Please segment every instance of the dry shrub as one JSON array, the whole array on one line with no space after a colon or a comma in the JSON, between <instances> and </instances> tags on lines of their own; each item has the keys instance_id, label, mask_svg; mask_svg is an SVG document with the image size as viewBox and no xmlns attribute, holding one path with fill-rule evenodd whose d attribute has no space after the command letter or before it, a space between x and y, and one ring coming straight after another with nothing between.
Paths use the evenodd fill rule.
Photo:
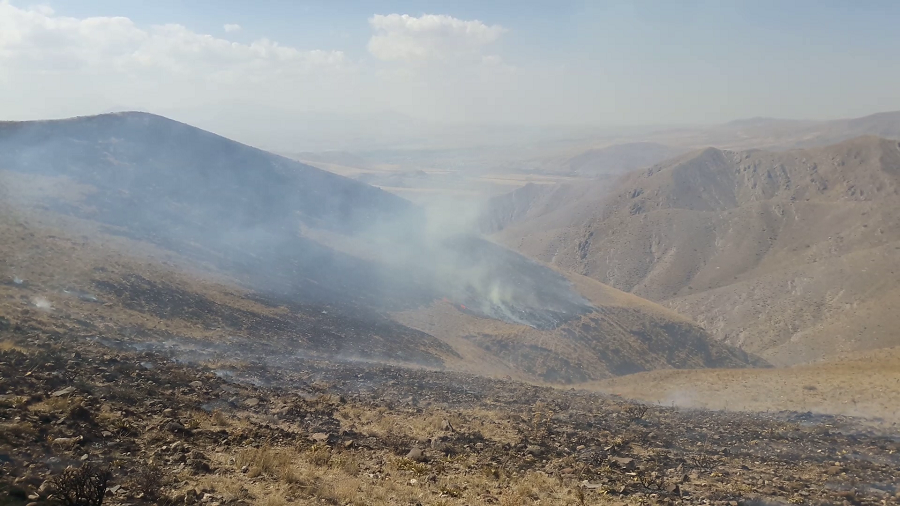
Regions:
<instances>
[{"instance_id":1,"label":"dry shrub","mask_svg":"<svg viewBox=\"0 0 900 506\"><path fill-rule=\"evenodd\" d=\"M357 477L360 471L360 466L358 460L351 453L345 453L340 456L332 459L331 463L332 467L345 473L349 476Z\"/></svg>"},{"instance_id":2,"label":"dry shrub","mask_svg":"<svg viewBox=\"0 0 900 506\"><path fill-rule=\"evenodd\" d=\"M263 476L268 476L278 478L290 469L292 465L294 455L292 451L264 446L260 448L248 448L241 451L236 459L236 463L238 467L248 466L248 476L252 478Z\"/></svg>"},{"instance_id":3,"label":"dry shrub","mask_svg":"<svg viewBox=\"0 0 900 506\"><path fill-rule=\"evenodd\" d=\"M95 466L89 462L78 468L68 468L59 475L51 479L52 492L59 502L65 506L101 506L107 490L107 486L112 474L108 468Z\"/></svg>"},{"instance_id":4,"label":"dry shrub","mask_svg":"<svg viewBox=\"0 0 900 506\"><path fill-rule=\"evenodd\" d=\"M394 463L395 469L403 471L409 471L418 476L426 474L429 470L429 466L424 463L417 462L407 458L401 458Z\"/></svg>"},{"instance_id":5,"label":"dry shrub","mask_svg":"<svg viewBox=\"0 0 900 506\"><path fill-rule=\"evenodd\" d=\"M135 469L130 481L133 488L142 493L144 498L152 501L159 498L161 489L164 484L164 473L161 467L155 464L146 464Z\"/></svg>"},{"instance_id":6,"label":"dry shrub","mask_svg":"<svg viewBox=\"0 0 900 506\"><path fill-rule=\"evenodd\" d=\"M332 453L330 448L324 445L315 444L306 451L306 458L310 464L321 467L328 465L332 457Z\"/></svg>"},{"instance_id":7,"label":"dry shrub","mask_svg":"<svg viewBox=\"0 0 900 506\"><path fill-rule=\"evenodd\" d=\"M257 503L261 506L286 506L288 503L284 496L280 494L273 494L267 494Z\"/></svg>"},{"instance_id":8,"label":"dry shrub","mask_svg":"<svg viewBox=\"0 0 900 506\"><path fill-rule=\"evenodd\" d=\"M12 422L10 423L0 423L0 442L6 441L4 442L14 443L18 439L33 439L37 436L37 432L31 424L24 422Z\"/></svg>"},{"instance_id":9,"label":"dry shrub","mask_svg":"<svg viewBox=\"0 0 900 506\"><path fill-rule=\"evenodd\" d=\"M211 420L213 425L222 427L223 426L228 426L229 424L228 418L222 411L218 410L214 410L211 416Z\"/></svg>"},{"instance_id":10,"label":"dry shrub","mask_svg":"<svg viewBox=\"0 0 900 506\"><path fill-rule=\"evenodd\" d=\"M32 406L31 410L35 412L59 414L66 413L76 404L76 400L70 398L65 396L59 397L49 397L39 403Z\"/></svg>"}]
</instances>

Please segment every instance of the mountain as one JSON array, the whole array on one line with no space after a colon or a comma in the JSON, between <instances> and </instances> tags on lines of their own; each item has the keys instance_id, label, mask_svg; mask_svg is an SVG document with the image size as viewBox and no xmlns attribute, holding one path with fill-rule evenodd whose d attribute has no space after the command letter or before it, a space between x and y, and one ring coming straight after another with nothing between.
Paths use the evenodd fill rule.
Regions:
<instances>
[{"instance_id":1,"label":"mountain","mask_svg":"<svg viewBox=\"0 0 900 506\"><path fill-rule=\"evenodd\" d=\"M859 118L835 120L826 122L811 130L807 135L808 139L800 140L795 145L799 147L822 146L861 136L876 136L891 139L900 139L900 111L878 113Z\"/></svg>"},{"instance_id":2,"label":"mountain","mask_svg":"<svg viewBox=\"0 0 900 506\"><path fill-rule=\"evenodd\" d=\"M36 300L57 299L53 307L61 308L60 294L88 294L106 304L98 307L79 297L63 297L66 309L43 315L75 329L95 318L126 335L149 341L191 340L190 349L237 346L281 360L299 353L345 359L424 365L558 383L593 380L617 374L672 367L741 367L766 363L714 340L698 326L663 308L589 280L564 274L473 234L449 232L431 222L423 210L388 192L164 118L144 113L119 113L65 120L0 124L0 189L6 208L4 277L15 302L6 309L16 318L15 307L24 303L33 312Z\"/></svg>"},{"instance_id":3,"label":"mountain","mask_svg":"<svg viewBox=\"0 0 900 506\"><path fill-rule=\"evenodd\" d=\"M778 368L733 370L718 370L714 369L679 371L672 370L647 372L604 380L596 383L581 385L584 389L595 390L668 406L731 411L796 411L867 418L876 424L896 426L900 412L897 408L900 403L900 348L894 347L875 351L860 352L812 363Z\"/></svg>"},{"instance_id":4,"label":"mountain","mask_svg":"<svg viewBox=\"0 0 900 506\"><path fill-rule=\"evenodd\" d=\"M609 134L585 141L573 141L573 145L555 154L548 154L523 164L550 173L561 172L593 177L600 177L648 167L678 155L708 147L733 150L762 149L776 151L825 146L862 136L872 135L890 139L900 139L900 111L878 113L858 118L817 121L758 117L734 120L723 124L645 129L633 133Z\"/></svg>"},{"instance_id":5,"label":"mountain","mask_svg":"<svg viewBox=\"0 0 900 506\"><path fill-rule=\"evenodd\" d=\"M652 142L618 144L603 148L588 150L573 157L566 161L565 166L572 172L582 175L619 174L641 168L647 167L682 153L683 150Z\"/></svg>"},{"instance_id":6,"label":"mountain","mask_svg":"<svg viewBox=\"0 0 900 506\"><path fill-rule=\"evenodd\" d=\"M706 149L627 175L613 187L601 183L522 189L493 202L484 226L501 242L536 258L657 302L696 320L720 339L781 365L805 362L841 352L900 345L900 339L892 330L899 323L893 307L900 301L897 262L900 256L900 143L877 137L863 137L825 147L779 152Z\"/></svg>"}]
</instances>

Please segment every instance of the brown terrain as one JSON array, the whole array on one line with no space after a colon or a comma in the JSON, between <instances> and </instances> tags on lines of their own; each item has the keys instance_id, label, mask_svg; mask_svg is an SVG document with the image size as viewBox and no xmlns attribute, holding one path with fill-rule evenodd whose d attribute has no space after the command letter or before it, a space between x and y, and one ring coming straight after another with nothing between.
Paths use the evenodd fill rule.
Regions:
<instances>
[{"instance_id":1,"label":"brown terrain","mask_svg":"<svg viewBox=\"0 0 900 506\"><path fill-rule=\"evenodd\" d=\"M607 236L593 222L624 227L652 213L723 215L741 225L738 209L789 202L819 215L829 199L859 207L829 217L867 216L866 227L832 247L812 242L816 265L857 253L847 243L890 233L889 185L894 142L870 138L818 151L785 153L704 151L625 178L625 189L597 205L598 187L532 186L499 201L485 226L504 241L555 266L555 270L475 237L440 242L450 253L417 242L398 269L366 232L397 218L419 238L418 215L408 203L381 191L151 115L119 114L59 122L0 124L0 478L1 504L100 504L78 485L93 484L107 504L501 504L897 504L898 443L894 433L892 352L779 369L736 345L781 364L786 353L814 353L815 347L753 346L782 335L756 326L735 340L686 305L702 292L738 286L701 263L686 279L664 274L637 248L618 257L633 263L608 280L600 276L599 248L642 244L621 231ZM765 274L784 277L791 228L742 273L728 271L740 283ZM674 189L690 194L690 184L717 167L744 167L753 190L726 192L733 181L710 179L700 196L671 201L659 196ZM548 258L530 245L586 236L574 257L563 247ZM827 181L819 193L791 188L797 172ZM431 272L413 258L424 253L441 266L468 266L473 271ZM852 188L825 162L855 166ZM529 225L542 232L517 243L509 238ZM573 205L585 221L565 225ZM785 165L771 177L763 174L773 162ZM689 246L714 251L696 235ZM830 406L850 396L855 408ZM631 396L659 406L640 404L609 393ZM400 254L406 246L393 242L387 253ZM674 251L672 265L690 265ZM407 237L392 230L383 240Z\"/></svg>"},{"instance_id":2,"label":"brown terrain","mask_svg":"<svg viewBox=\"0 0 900 506\"><path fill-rule=\"evenodd\" d=\"M899 445L890 426L845 416L814 416L789 411L764 414L686 410L668 405L646 406L589 390L614 390L618 383L586 384L577 391L442 370L461 363L447 343L464 352L480 340L447 337L443 325L462 325L467 332L504 335L483 321L444 305L429 318L425 309L398 314L398 322L429 328L438 339L397 324L330 318L308 304L277 305L237 284L228 277L164 249L100 231L93 222L0 204L4 219L2 257L20 273L0 285L0 487L5 505L56 504L80 484L104 478L105 504L334 505L440 504L444 505L631 504L896 504ZM580 291L608 310L640 311L666 321L689 323L668 310L586 278L572 277ZM335 359L335 346L355 347L356 360ZM517 327L514 342L538 331ZM402 367L380 364L393 351ZM872 397L860 398L859 414L875 415L864 410ZM829 393L803 390L810 399ZM779 373L785 369L760 369L757 374ZM651 372L621 377L626 383ZM716 369L707 372L720 378L729 373ZM510 323L493 322L509 333ZM733 386L723 381L723 395Z\"/></svg>"},{"instance_id":3,"label":"brown terrain","mask_svg":"<svg viewBox=\"0 0 900 506\"><path fill-rule=\"evenodd\" d=\"M836 414L866 418L874 423L891 427L895 432L900 421L900 348L889 348L870 352L856 353L819 362L783 368L733 371L725 370L655 371L615 378L583 386L588 389L605 391L655 404L681 406L704 409L751 411L759 412L789 410Z\"/></svg>"},{"instance_id":4,"label":"brown terrain","mask_svg":"<svg viewBox=\"0 0 900 506\"><path fill-rule=\"evenodd\" d=\"M880 429L861 427L853 419L783 413L754 415L645 406L586 392L566 391L468 375L356 363L294 359L288 368L259 362L233 349L217 356L191 360L183 349L146 349L123 337L111 345L25 317L0 328L0 489L6 496L2 504L60 504L63 496L84 501L70 504L124 504L286 505L290 504L375 505L400 504L484 505L795 504L898 504L897 470L900 442Z\"/></svg>"},{"instance_id":5,"label":"brown terrain","mask_svg":"<svg viewBox=\"0 0 900 506\"><path fill-rule=\"evenodd\" d=\"M537 258L659 303L695 320L723 341L759 355L776 364L796 364L840 353L900 345L896 329L900 243L898 184L900 180L900 148L896 141L864 136L828 147L784 152L704 150L625 176L615 188L577 186L546 189L527 187L495 203L496 210L484 224L502 242Z\"/></svg>"},{"instance_id":6,"label":"brown terrain","mask_svg":"<svg viewBox=\"0 0 900 506\"><path fill-rule=\"evenodd\" d=\"M680 154L709 147L738 151L752 149L776 151L825 146L868 135L900 140L900 111L873 114L865 117L822 121L763 118L742 119L723 124L693 127L679 127L645 130L633 134L609 135L583 142L578 142L554 153L531 160L524 165L545 173L571 173L600 177L618 174L630 170L646 168Z\"/></svg>"}]
</instances>

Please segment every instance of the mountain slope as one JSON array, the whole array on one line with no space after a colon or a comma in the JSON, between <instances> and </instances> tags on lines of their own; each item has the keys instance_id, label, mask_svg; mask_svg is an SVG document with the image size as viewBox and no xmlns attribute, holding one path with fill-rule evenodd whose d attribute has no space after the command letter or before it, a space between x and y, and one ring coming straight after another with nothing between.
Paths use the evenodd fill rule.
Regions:
<instances>
[{"instance_id":1,"label":"mountain slope","mask_svg":"<svg viewBox=\"0 0 900 506\"><path fill-rule=\"evenodd\" d=\"M900 339L889 330L897 323L890 309L899 298L897 264L900 242L900 147L896 141L865 137L822 148L775 153L760 151L731 152L708 148L627 176L611 191L599 186L548 190L530 200L536 203L550 199L562 203L524 221L508 224L497 236L503 242L532 256L661 303L693 318L722 339L778 363L802 362L842 351L867 349L900 344Z\"/></svg>"},{"instance_id":2,"label":"mountain slope","mask_svg":"<svg viewBox=\"0 0 900 506\"><path fill-rule=\"evenodd\" d=\"M59 237L86 247L71 249L72 262L93 266L60 287L52 280L66 275L68 263L60 255L31 257L28 250L47 250L10 227L3 232L18 249L9 252L5 276L8 281L27 273L42 291L102 292L117 314L140 320L188 320L193 325L221 329L238 339L266 338L274 354L309 352L338 357L474 369L487 375L500 370L530 380L568 383L663 367L738 367L762 363L740 351L717 343L698 326L642 300L612 305L596 297L608 287L587 289L578 281L474 235L439 233L416 206L377 189L156 116L126 113L59 121L0 125L0 182L5 202L16 213L36 219L34 234ZM107 276L92 274L104 264L94 244L116 244L127 240L119 254L128 265ZM238 295L210 297L201 276L213 275ZM177 269L155 260L140 269L143 248L167 253L177 260ZM138 333L152 340L155 327L140 323ZM276 317L257 304L282 308ZM429 332L427 322L438 322L441 331ZM45 223L64 222L48 233Z\"/></svg>"},{"instance_id":3,"label":"mountain slope","mask_svg":"<svg viewBox=\"0 0 900 506\"><path fill-rule=\"evenodd\" d=\"M870 418L885 425L896 425L900 417L900 348L888 348L790 367L747 370L726 370L656 371L609 379L595 384L583 385L588 390L598 390L648 402L692 408L755 412L789 410Z\"/></svg>"}]
</instances>

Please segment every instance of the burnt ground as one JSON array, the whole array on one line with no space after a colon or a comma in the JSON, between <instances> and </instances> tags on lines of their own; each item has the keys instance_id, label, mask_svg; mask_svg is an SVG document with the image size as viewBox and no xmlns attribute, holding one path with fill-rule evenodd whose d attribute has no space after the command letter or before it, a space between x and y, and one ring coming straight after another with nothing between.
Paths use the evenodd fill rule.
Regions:
<instances>
[{"instance_id":1,"label":"burnt ground","mask_svg":"<svg viewBox=\"0 0 900 506\"><path fill-rule=\"evenodd\" d=\"M617 398L447 372L292 357L268 362L244 349L188 350L176 341L152 347L126 340L102 342L27 324L3 322L0 330L0 486L8 498L2 504L53 504L52 478L68 466L107 465L114 472L105 504L756 504L900 504L900 437L847 418L785 413L756 414L681 410L636 404Z\"/></svg>"}]
</instances>

